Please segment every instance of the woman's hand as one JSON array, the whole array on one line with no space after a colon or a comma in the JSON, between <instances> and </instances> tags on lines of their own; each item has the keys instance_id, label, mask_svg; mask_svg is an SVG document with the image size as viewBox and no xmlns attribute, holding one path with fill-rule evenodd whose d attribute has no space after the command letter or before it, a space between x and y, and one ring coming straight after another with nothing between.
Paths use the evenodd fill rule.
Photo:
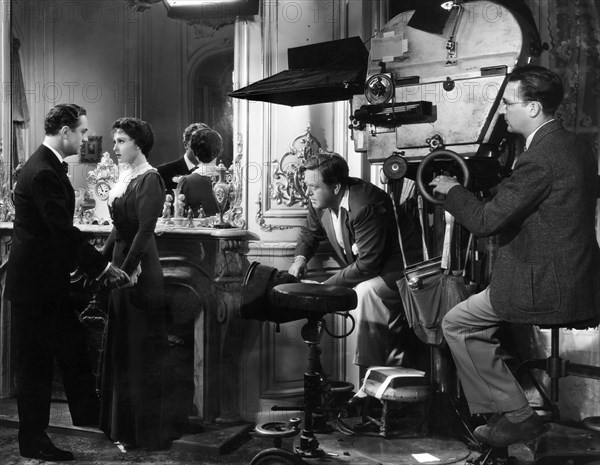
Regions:
<instances>
[{"instance_id":1,"label":"woman's hand","mask_svg":"<svg viewBox=\"0 0 600 465\"><path fill-rule=\"evenodd\" d=\"M137 284L139 275L141 274L141 266L138 264L137 268L134 271L129 278L129 281L124 285L120 287L122 288L129 288L134 286Z\"/></svg>"}]
</instances>

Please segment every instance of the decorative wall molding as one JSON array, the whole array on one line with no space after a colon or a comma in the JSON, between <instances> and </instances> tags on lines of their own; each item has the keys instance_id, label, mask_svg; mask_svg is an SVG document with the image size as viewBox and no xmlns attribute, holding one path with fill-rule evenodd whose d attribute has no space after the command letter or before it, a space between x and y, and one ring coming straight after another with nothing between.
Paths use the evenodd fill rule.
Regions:
<instances>
[{"instance_id":1,"label":"decorative wall molding","mask_svg":"<svg viewBox=\"0 0 600 465\"><path fill-rule=\"evenodd\" d=\"M246 226L245 213L242 205L244 193L243 188L242 162L243 158L243 138L241 134L238 134L237 147L236 155L232 165L228 173L228 180L232 187L230 194L230 207L225 216L227 221L232 225L236 227L245 228Z\"/></svg>"},{"instance_id":2,"label":"decorative wall molding","mask_svg":"<svg viewBox=\"0 0 600 465\"><path fill-rule=\"evenodd\" d=\"M275 229L280 231L292 229L300 225L276 225L268 224L265 219L263 213L262 193L259 191L257 202L257 212L255 218L257 223L262 231L269 232L273 232Z\"/></svg>"},{"instance_id":3,"label":"decorative wall molding","mask_svg":"<svg viewBox=\"0 0 600 465\"><path fill-rule=\"evenodd\" d=\"M306 209L309 200L303 174L301 170L308 158L322 151L321 143L310 131L309 125L305 132L295 137L289 145L288 151L283 154L280 159L271 160L270 181L267 187L266 195L277 205L282 205L288 208L294 207L294 210L301 211ZM263 193L258 192L256 221L262 231L269 232L276 230L288 230L299 226L299 224L293 225L271 225L266 222L263 207ZM277 215L281 217L286 215Z\"/></svg>"},{"instance_id":4,"label":"decorative wall molding","mask_svg":"<svg viewBox=\"0 0 600 465\"><path fill-rule=\"evenodd\" d=\"M307 159L317 153L321 150L321 142L311 134L309 125L304 133L294 138L289 147L288 151L284 153L280 160L274 159L272 162L271 182L269 186L269 196L279 205L284 205L287 207L291 207L297 204L305 208L308 204L308 196L306 192L306 187L303 174L300 169L305 164Z\"/></svg>"}]
</instances>

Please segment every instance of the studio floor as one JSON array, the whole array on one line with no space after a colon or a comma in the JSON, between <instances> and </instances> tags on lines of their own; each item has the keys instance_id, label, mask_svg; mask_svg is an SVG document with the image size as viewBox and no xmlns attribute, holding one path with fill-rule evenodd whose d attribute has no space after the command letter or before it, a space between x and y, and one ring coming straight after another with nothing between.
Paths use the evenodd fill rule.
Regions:
<instances>
[{"instance_id":1,"label":"studio floor","mask_svg":"<svg viewBox=\"0 0 600 465\"><path fill-rule=\"evenodd\" d=\"M224 427L205 425L203 432L184 436L173 444L169 451L147 452L139 450L123 450L109 440L98 429L72 427L67 405L63 402L56 402L52 404L51 423L48 433L58 447L72 451L75 456L75 464L140 464L149 463L172 464L249 464L256 454L272 446L272 440L255 436L251 431L253 425L239 425ZM431 437L396 439L350 436L336 432L317 436L321 447L328 455L318 459L305 459L306 464L329 464L374 465L463 464L470 458L476 458L479 454L468 449L463 442L451 438ZM2 399L0 403L0 464L37 464L41 461L20 458L16 436L18 424L15 399ZM509 453L514 457L518 465L533 465L534 453L523 444L517 444L509 448ZM284 440L284 448L291 450L298 441L297 437Z\"/></svg>"}]
</instances>

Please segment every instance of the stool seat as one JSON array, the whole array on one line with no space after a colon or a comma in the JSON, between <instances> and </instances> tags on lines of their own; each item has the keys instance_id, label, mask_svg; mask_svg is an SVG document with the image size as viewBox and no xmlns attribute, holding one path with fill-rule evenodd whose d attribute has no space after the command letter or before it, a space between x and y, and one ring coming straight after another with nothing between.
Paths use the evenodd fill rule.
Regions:
<instances>
[{"instance_id":1,"label":"stool seat","mask_svg":"<svg viewBox=\"0 0 600 465\"><path fill-rule=\"evenodd\" d=\"M296 310L304 312L327 313L342 312L354 309L357 305L357 296L355 291L347 287L307 283L291 283L287 284L281 284L274 287L270 295L271 302L276 305L282 307L292 310Z\"/></svg>"},{"instance_id":2,"label":"stool seat","mask_svg":"<svg viewBox=\"0 0 600 465\"><path fill-rule=\"evenodd\" d=\"M585 329L596 328L600 323L600 315L588 319L570 322L569 323L555 324L538 324L537 326L542 329L562 329L560 328L568 329L587 330Z\"/></svg>"}]
</instances>

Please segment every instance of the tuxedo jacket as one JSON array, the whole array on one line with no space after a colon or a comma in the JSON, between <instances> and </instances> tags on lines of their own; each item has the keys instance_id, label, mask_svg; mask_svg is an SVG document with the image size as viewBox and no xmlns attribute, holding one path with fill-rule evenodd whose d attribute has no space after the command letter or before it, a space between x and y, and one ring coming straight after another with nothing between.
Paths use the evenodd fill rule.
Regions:
<instances>
[{"instance_id":1,"label":"tuxedo jacket","mask_svg":"<svg viewBox=\"0 0 600 465\"><path fill-rule=\"evenodd\" d=\"M355 178L349 178L348 214L342 231L344 236L345 252L339 245L334 232L333 221L330 209L318 210L309 205L307 218L299 233L295 254L305 256L308 260L314 256L321 240L328 239L340 259L346 266L328 279L325 284L353 287L361 282L380 276L390 288L397 289L396 280L402 278L404 266L398 239L397 227L392 202L388 194L371 183Z\"/></svg>"},{"instance_id":2,"label":"tuxedo jacket","mask_svg":"<svg viewBox=\"0 0 600 465\"><path fill-rule=\"evenodd\" d=\"M42 144L31 156L20 171L14 192L15 216L12 239L12 246L7 265L6 292L9 299L15 302L24 303L59 301L65 299L69 294L70 272L78 266L91 277L96 277L105 269L108 263L96 249L86 241L86 237L73 223L75 201L74 192L65 170L55 154Z\"/></svg>"},{"instance_id":3,"label":"tuxedo jacket","mask_svg":"<svg viewBox=\"0 0 600 465\"><path fill-rule=\"evenodd\" d=\"M596 238L595 226L597 163L590 148L573 134L563 129L559 121L553 121L541 127L535 134L528 149L518 159L512 175L500 184L496 194L490 201L483 203L461 186L453 186L446 197L444 208L455 216L456 220L478 236L499 235L500 243L490 282L490 297L493 308L504 319L511 322L547 325L560 324L589 319L600 315L600 253Z\"/></svg>"},{"instance_id":4,"label":"tuxedo jacket","mask_svg":"<svg viewBox=\"0 0 600 465\"><path fill-rule=\"evenodd\" d=\"M158 166L157 170L163 180L165 184L165 188L170 191L177 187L177 183L173 181L173 178L177 176L181 176L189 174L190 171L187 165L184 157L180 157L180 158L174 161L163 164Z\"/></svg>"}]
</instances>

